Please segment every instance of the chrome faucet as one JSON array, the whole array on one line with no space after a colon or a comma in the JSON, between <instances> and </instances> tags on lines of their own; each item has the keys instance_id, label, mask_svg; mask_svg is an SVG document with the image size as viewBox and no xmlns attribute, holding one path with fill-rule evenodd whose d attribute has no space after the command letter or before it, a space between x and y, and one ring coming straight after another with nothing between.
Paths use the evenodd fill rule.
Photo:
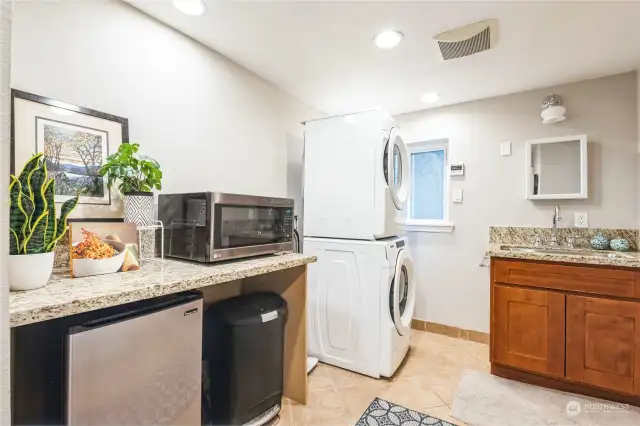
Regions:
<instances>
[{"instance_id":1,"label":"chrome faucet","mask_svg":"<svg viewBox=\"0 0 640 426\"><path fill-rule=\"evenodd\" d=\"M557 234L558 222L562 221L562 217L560 215L560 208L557 204L554 208L553 225L553 230L551 239L550 246L556 246L558 245Z\"/></svg>"}]
</instances>

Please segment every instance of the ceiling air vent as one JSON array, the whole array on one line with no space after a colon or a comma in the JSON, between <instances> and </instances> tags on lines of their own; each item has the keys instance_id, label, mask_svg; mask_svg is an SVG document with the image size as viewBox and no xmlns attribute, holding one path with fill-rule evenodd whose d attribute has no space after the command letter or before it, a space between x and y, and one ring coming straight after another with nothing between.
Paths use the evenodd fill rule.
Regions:
<instances>
[{"instance_id":1,"label":"ceiling air vent","mask_svg":"<svg viewBox=\"0 0 640 426\"><path fill-rule=\"evenodd\" d=\"M439 34L434 37L438 44L441 53L444 60L449 60L472 55L493 48L497 44L498 38L498 19L489 19Z\"/></svg>"}]
</instances>

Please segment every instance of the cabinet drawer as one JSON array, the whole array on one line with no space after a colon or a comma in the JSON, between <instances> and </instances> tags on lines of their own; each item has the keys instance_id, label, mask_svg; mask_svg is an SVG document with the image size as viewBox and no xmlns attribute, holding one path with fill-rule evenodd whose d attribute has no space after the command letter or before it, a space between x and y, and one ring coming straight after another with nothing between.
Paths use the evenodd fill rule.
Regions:
<instances>
[{"instance_id":1,"label":"cabinet drawer","mask_svg":"<svg viewBox=\"0 0 640 426\"><path fill-rule=\"evenodd\" d=\"M627 270L598 268L583 266L574 266L494 259L493 264L494 269L493 274L494 282L504 283L587 293L632 298L640 298L639 272Z\"/></svg>"}]
</instances>

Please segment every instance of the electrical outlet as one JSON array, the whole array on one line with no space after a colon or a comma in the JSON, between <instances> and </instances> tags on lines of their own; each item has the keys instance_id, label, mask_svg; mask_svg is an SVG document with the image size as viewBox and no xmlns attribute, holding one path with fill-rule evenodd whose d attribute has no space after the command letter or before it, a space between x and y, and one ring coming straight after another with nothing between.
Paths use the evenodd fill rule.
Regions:
<instances>
[{"instance_id":1,"label":"electrical outlet","mask_svg":"<svg viewBox=\"0 0 640 426\"><path fill-rule=\"evenodd\" d=\"M586 212L575 212L574 215L574 226L577 228L588 228L588 213Z\"/></svg>"}]
</instances>

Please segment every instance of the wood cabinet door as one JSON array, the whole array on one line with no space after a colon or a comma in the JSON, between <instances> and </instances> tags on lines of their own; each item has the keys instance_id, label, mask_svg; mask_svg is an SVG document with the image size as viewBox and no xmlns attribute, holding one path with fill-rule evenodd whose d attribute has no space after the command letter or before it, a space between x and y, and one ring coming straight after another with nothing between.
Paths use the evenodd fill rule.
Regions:
<instances>
[{"instance_id":1,"label":"wood cabinet door","mask_svg":"<svg viewBox=\"0 0 640 426\"><path fill-rule=\"evenodd\" d=\"M493 285L493 311L491 323L492 361L504 365L557 377L564 377L565 357L565 296L559 293Z\"/></svg>"},{"instance_id":2,"label":"wood cabinet door","mask_svg":"<svg viewBox=\"0 0 640 426\"><path fill-rule=\"evenodd\" d=\"M567 345L566 349L567 363L567 378L579 382L603 388L640 396L640 303L569 295L567 299Z\"/></svg>"}]
</instances>

